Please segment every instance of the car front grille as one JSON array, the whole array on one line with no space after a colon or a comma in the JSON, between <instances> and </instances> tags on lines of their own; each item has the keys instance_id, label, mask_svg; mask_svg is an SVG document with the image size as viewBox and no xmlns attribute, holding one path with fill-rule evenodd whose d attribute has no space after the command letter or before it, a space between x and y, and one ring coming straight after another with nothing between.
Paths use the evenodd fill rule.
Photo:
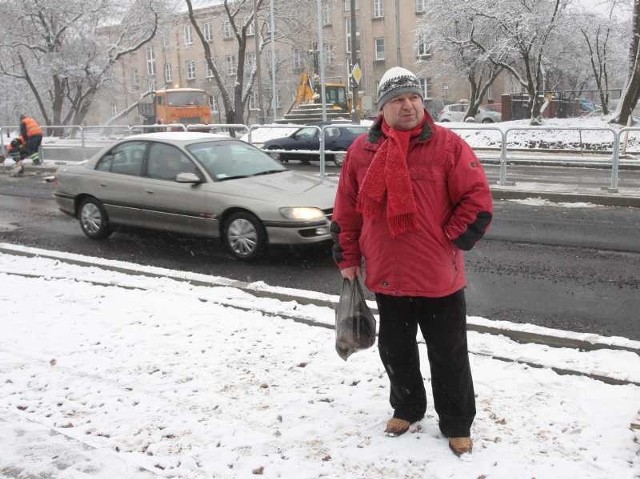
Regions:
<instances>
[{"instance_id":1,"label":"car front grille","mask_svg":"<svg viewBox=\"0 0 640 479\"><path fill-rule=\"evenodd\" d=\"M334 208L330 208L328 209L324 209L322 210L325 215L325 216L330 223L332 219L333 209Z\"/></svg>"}]
</instances>

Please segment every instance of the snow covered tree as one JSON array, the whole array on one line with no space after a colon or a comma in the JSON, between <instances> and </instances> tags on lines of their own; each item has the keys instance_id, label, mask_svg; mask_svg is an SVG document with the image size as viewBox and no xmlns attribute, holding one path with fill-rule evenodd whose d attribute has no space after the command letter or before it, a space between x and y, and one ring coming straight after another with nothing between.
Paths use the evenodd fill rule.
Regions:
<instances>
[{"instance_id":1,"label":"snow covered tree","mask_svg":"<svg viewBox=\"0 0 640 479\"><path fill-rule=\"evenodd\" d=\"M429 34L433 51L445 55L453 64L455 71L465 76L469 83L469 106L464 118L475 117L479 106L483 103L485 95L499 74L504 70L504 66L496 60L509 61L504 56L504 52L494 47L500 44L495 40L493 27L489 19L474 14L473 9L468 9L457 0L436 0L430 4L430 10L425 16L425 20L422 26Z\"/></svg>"},{"instance_id":2,"label":"snow covered tree","mask_svg":"<svg viewBox=\"0 0 640 479\"><path fill-rule=\"evenodd\" d=\"M24 99L22 105L31 105L35 110L27 111L48 125L82 124L99 89L112 80L112 68L121 57L137 50L154 37L160 13L164 6L164 2L151 0L97 0L90 2L79 0L15 0L0 2L0 24L6 33L0 41L0 76L17 80L21 88L20 94Z\"/></svg>"},{"instance_id":3,"label":"snow covered tree","mask_svg":"<svg viewBox=\"0 0 640 479\"><path fill-rule=\"evenodd\" d=\"M627 10L626 5L630 0L607 0L599 4L599 11L578 10L574 16L576 29L580 34L577 39L586 49L586 58L588 62L592 81L598 93L603 115L609 114L610 92L612 85L620 84L616 80L622 80L623 75L621 65L618 59L624 55L622 48L628 48L625 32L627 28ZM576 52L575 58L585 58L580 52Z\"/></svg>"},{"instance_id":4,"label":"snow covered tree","mask_svg":"<svg viewBox=\"0 0 640 479\"><path fill-rule=\"evenodd\" d=\"M634 0L632 20L632 33L629 51L630 69L628 79L617 107L612 116L611 122L626 125L632 117L632 113L640 97L640 0Z\"/></svg>"},{"instance_id":5,"label":"snow covered tree","mask_svg":"<svg viewBox=\"0 0 640 479\"><path fill-rule=\"evenodd\" d=\"M205 61L212 74L220 93L225 113L225 122L232 124L244 123L243 115L249 98L252 93L256 75L256 64L252 65L252 69L248 76L248 80L245 86L245 68L247 64L247 49L249 39L253 40L253 36L248 35L249 31L255 27L254 18L258 13L263 4L263 0L222 0L226 25L230 28L237 47L235 58L236 62L236 73L235 78L231 85L225 82L220 71L221 66L217 62L198 22L198 16L201 12L194 11L192 0L185 0L187 6L189 18L203 46ZM259 54L265 46L264 33L268 27L268 23L263 20L255 34L259 36L259 44L255 62L259 61Z\"/></svg>"},{"instance_id":6,"label":"snow covered tree","mask_svg":"<svg viewBox=\"0 0 640 479\"><path fill-rule=\"evenodd\" d=\"M539 124L541 120L541 108L544 101L543 95L548 67L552 64L550 58L552 54L559 28L566 20L564 13L571 0L467 0L463 2L454 2L454 8L448 13L459 15L472 25L482 25L482 33L466 39L492 63L510 73L528 95L530 99L530 116L532 124Z\"/></svg>"}]
</instances>

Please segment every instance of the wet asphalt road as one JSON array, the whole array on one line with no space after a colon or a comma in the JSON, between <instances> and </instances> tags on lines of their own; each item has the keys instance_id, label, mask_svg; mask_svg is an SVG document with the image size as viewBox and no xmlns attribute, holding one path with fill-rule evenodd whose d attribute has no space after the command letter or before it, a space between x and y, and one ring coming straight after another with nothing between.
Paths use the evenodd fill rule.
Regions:
<instances>
[{"instance_id":1,"label":"wet asphalt road","mask_svg":"<svg viewBox=\"0 0 640 479\"><path fill-rule=\"evenodd\" d=\"M467 290L469 315L583 332L640 339L640 209L617 207L581 207L533 206L510 201L496 201L495 218L490 233L466 256L469 284ZM226 277L248 282L261 281L272 285L338 294L340 280L327 245L304 249L272 248L267 257L254 263L238 262L225 253L218 241L191 238L168 234L131 231L117 232L104 242L91 241L84 236L75 220L60 213L51 198L52 184L44 182L42 176L15 178L0 174L0 242L4 242Z\"/></svg>"}]
</instances>

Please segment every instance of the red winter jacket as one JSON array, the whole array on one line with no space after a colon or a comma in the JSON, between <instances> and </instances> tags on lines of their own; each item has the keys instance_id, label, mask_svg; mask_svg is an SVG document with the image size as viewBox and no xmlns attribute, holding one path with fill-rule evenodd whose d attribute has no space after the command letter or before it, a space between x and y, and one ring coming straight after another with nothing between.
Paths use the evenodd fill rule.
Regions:
<instances>
[{"instance_id":1,"label":"red winter jacket","mask_svg":"<svg viewBox=\"0 0 640 479\"><path fill-rule=\"evenodd\" d=\"M427 120L421 134L411 139L407 160L407 164L418 209L416 230L392 237L384 214L378 218L364 218L355 208L359 188L376 151L384 139L380 126L381 118L376 121L369 133L358 138L349 149L341 173L331 226L334 239L334 257L340 269L360 265L363 257L365 261L365 285L373 292L397 296L444 297L466 287L463 250L469 250L483 236L492 218L492 196L484 171L478 159L467 143L449 129L435 125L426 111Z\"/></svg>"}]
</instances>

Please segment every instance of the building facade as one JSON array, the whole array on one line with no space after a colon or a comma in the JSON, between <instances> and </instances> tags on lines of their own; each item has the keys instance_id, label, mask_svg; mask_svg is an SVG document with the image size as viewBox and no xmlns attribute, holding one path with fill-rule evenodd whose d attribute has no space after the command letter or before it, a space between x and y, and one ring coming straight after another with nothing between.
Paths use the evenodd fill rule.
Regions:
<instances>
[{"instance_id":1,"label":"building facade","mask_svg":"<svg viewBox=\"0 0 640 479\"><path fill-rule=\"evenodd\" d=\"M265 0L258 14L258 21L247 25L246 57L243 64L245 87L259 57L261 75L255 81L243 118L247 124L281 118L293 104L302 73L319 73L319 60L324 59L325 81L350 85L350 73L353 69L351 47L351 5L355 2L356 39L355 43L357 62L362 74L357 92L366 117L376 115L376 91L379 79L389 67L402 66L416 72L423 86L423 96L453 102L468 97L468 80L448 69L449 61L431 50L428 31L422 25L428 6L427 0L273 0L275 42L258 51L255 35L256 25L260 32L259 38L271 39L270 0ZM175 87L203 88L213 97L214 123L225 123L220 93L212 72L207 65L202 43L188 17L184 7L162 21L155 39L140 50L126 57L114 71L114 82L102 95L91 121L102 123L124 111L148 90ZM195 16L223 81L232 96L238 70L238 46L233 29L221 0L194 2ZM235 18L237 25L242 26L251 13L252 0L230 2L232 8L241 7ZM501 82L497 82L489 93L488 100L499 100L502 88ZM136 113L134 109L116 123L136 124ZM322 54L320 54L318 28L322 24Z\"/></svg>"}]
</instances>

